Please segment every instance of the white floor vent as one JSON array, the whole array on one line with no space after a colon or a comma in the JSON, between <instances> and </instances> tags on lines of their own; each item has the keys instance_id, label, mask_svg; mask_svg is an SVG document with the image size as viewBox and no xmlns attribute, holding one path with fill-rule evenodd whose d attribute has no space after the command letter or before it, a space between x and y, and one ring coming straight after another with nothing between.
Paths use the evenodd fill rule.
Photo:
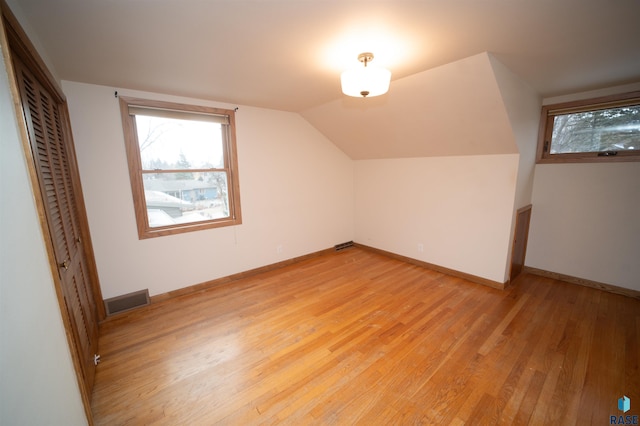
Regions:
<instances>
[{"instance_id":1,"label":"white floor vent","mask_svg":"<svg viewBox=\"0 0 640 426\"><path fill-rule=\"evenodd\" d=\"M148 289L146 289L108 299L104 300L107 315L112 315L118 313L124 312L143 306L149 305L150 301Z\"/></svg>"}]
</instances>

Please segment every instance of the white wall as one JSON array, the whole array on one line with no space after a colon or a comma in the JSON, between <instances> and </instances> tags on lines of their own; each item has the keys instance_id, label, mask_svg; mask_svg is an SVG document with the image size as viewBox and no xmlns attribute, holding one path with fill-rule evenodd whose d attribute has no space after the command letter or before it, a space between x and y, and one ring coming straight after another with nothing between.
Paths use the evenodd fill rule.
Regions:
<instances>
[{"instance_id":1,"label":"white wall","mask_svg":"<svg viewBox=\"0 0 640 426\"><path fill-rule=\"evenodd\" d=\"M527 266L598 282L640 291L640 223L638 219L640 210L640 162L627 163L541 164L536 165L533 198L533 210L526 261ZM549 104L640 89L640 84L595 92L583 93L568 97L545 99L543 104Z\"/></svg>"},{"instance_id":2,"label":"white wall","mask_svg":"<svg viewBox=\"0 0 640 426\"><path fill-rule=\"evenodd\" d=\"M113 88L63 81L63 88L68 100L77 155L103 296L108 298L145 288L156 295L328 248L338 243L353 239L353 163L348 157L297 114L244 106L240 106L236 116L238 154L243 225L138 241L118 102ZM236 106L190 99L119 89L118 94L231 108ZM277 246L282 246L282 253L277 253Z\"/></svg>"},{"instance_id":3,"label":"white wall","mask_svg":"<svg viewBox=\"0 0 640 426\"><path fill-rule=\"evenodd\" d=\"M534 188L534 212L532 218L526 262L526 266L640 291L640 223L638 219L640 210L640 163L611 163L607 164L546 164L537 166Z\"/></svg>"},{"instance_id":4,"label":"white wall","mask_svg":"<svg viewBox=\"0 0 640 426\"><path fill-rule=\"evenodd\" d=\"M539 116L541 108L541 98L533 89L494 57L489 55L495 76L504 104L509 123L519 154L519 161L515 208L526 206L532 202L533 185L539 121Z\"/></svg>"},{"instance_id":5,"label":"white wall","mask_svg":"<svg viewBox=\"0 0 640 426\"><path fill-rule=\"evenodd\" d=\"M412 155L402 155L395 146L406 146L405 138L386 137L382 143L391 147L385 152L398 154L396 159L364 159L356 161L356 241L388 251L501 283L507 281L516 195L519 202L530 202L532 181L539 100L535 92L489 54L484 53L395 81L389 103L400 93L403 101L393 111L402 115L404 121L378 119L378 123L394 130L405 122L420 123L423 127L412 135L413 145L421 147L411 150ZM430 151L434 156L420 156L415 153ZM368 149L368 143L360 141L361 149ZM312 116L319 111L307 111L304 116ZM423 245L423 252L418 249L419 243ZM533 152L527 143L533 144Z\"/></svg>"},{"instance_id":6,"label":"white wall","mask_svg":"<svg viewBox=\"0 0 640 426\"><path fill-rule=\"evenodd\" d=\"M493 56L489 56L499 90L503 100L510 127L519 153L517 181L515 194L512 229L509 241L513 241L517 210L532 203L536 150L541 104L541 98L527 83L522 80ZM509 280L511 265L511 250L509 250L505 266L504 281Z\"/></svg>"},{"instance_id":7,"label":"white wall","mask_svg":"<svg viewBox=\"0 0 640 426\"><path fill-rule=\"evenodd\" d=\"M526 265L536 268L621 287L640 290L640 222L637 215L640 210L640 163L614 163L610 164L549 164L537 166L534 195L535 212L532 219Z\"/></svg>"},{"instance_id":8,"label":"white wall","mask_svg":"<svg viewBox=\"0 0 640 426\"><path fill-rule=\"evenodd\" d=\"M26 168L26 162L18 132L7 75L3 60L0 69L0 352L0 425L82 425L87 423L55 292L37 213Z\"/></svg>"},{"instance_id":9,"label":"white wall","mask_svg":"<svg viewBox=\"0 0 640 426\"><path fill-rule=\"evenodd\" d=\"M356 241L360 243L476 276L502 283L510 245L510 236L518 160L518 154L445 157L356 161ZM418 244L423 244L424 251L419 251Z\"/></svg>"}]
</instances>

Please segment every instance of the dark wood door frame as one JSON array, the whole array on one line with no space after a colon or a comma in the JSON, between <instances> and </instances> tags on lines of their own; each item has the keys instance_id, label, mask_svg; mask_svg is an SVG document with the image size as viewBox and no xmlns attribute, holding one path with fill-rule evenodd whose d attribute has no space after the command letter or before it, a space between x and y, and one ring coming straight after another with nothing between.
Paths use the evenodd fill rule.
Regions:
<instances>
[{"instance_id":1,"label":"dark wood door frame","mask_svg":"<svg viewBox=\"0 0 640 426\"><path fill-rule=\"evenodd\" d=\"M532 205L530 204L517 210L515 223L514 236L512 248L511 264L510 269L510 281L513 281L523 270L524 266L530 221L532 209Z\"/></svg>"},{"instance_id":2,"label":"dark wood door frame","mask_svg":"<svg viewBox=\"0 0 640 426\"><path fill-rule=\"evenodd\" d=\"M97 346L97 323L105 318L105 311L100 288L79 177L66 102L66 98L5 2L0 0L0 38L16 113L17 120L33 194L39 218L53 281L86 415L89 425L93 423L90 404L93 379L93 369L87 373L87 360L83 353L82 334L85 330L78 330L78 319L84 315L91 316L87 323L94 332L91 349ZM49 127L49 132L56 136L44 136L57 138L58 148L64 152L64 161L56 164L63 166L64 174L63 178L66 191L64 196L68 203L69 222L64 224L65 232L73 227L72 236L67 232L64 241L72 241L73 249L68 260L60 260L60 248L58 238L54 236L51 219L48 215L52 197L46 200L41 182L42 178L35 152L38 148L33 140L33 128L29 126L30 115L24 105L16 66L27 69L48 103L54 103L48 110L56 115L46 117L53 127ZM73 296L63 282L75 282L81 279L86 281L83 287L75 288ZM73 297L82 300L82 305L69 301ZM82 260L75 261L78 257L77 252L81 253ZM69 280L70 272L75 275ZM84 295L76 293L86 291Z\"/></svg>"}]
</instances>

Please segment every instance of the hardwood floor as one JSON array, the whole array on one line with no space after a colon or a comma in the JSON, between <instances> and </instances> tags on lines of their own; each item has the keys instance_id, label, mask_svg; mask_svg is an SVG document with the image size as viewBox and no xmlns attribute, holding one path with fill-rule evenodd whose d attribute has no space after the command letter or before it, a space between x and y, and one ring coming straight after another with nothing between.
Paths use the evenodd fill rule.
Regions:
<instances>
[{"instance_id":1,"label":"hardwood floor","mask_svg":"<svg viewBox=\"0 0 640 426\"><path fill-rule=\"evenodd\" d=\"M102 361L97 370L92 406L96 425L327 424L331 425L418 424L546 424L561 425L609 424L609 416L618 415L617 399L624 395L631 399L631 414L640 414L640 359L640 300L526 274L503 292L409 264L358 248L352 248L158 304L106 322L101 330L100 347Z\"/></svg>"}]
</instances>

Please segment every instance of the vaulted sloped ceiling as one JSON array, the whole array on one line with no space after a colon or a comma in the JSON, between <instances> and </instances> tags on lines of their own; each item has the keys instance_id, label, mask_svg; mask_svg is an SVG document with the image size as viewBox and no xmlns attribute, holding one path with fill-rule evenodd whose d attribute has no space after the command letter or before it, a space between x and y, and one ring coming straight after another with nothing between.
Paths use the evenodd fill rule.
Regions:
<instances>
[{"instance_id":1,"label":"vaulted sloped ceiling","mask_svg":"<svg viewBox=\"0 0 640 426\"><path fill-rule=\"evenodd\" d=\"M301 113L309 122L354 160L368 159L447 156L502 154L518 153L518 150L488 53L483 53L471 57L393 81L389 92L382 96L366 99L346 97L306 110Z\"/></svg>"},{"instance_id":2,"label":"vaulted sloped ceiling","mask_svg":"<svg viewBox=\"0 0 640 426\"><path fill-rule=\"evenodd\" d=\"M497 59L541 96L554 96L640 81L640 25L636 22L640 12L640 0L578 0L544 1L483 0L383 0L377 1L225 0L6 0L16 11L59 79L122 88L127 88L300 113L353 159L496 154L517 152L489 58ZM357 54L367 51L375 53L375 64L393 71L389 94L371 99L355 99L341 95L339 73L357 64Z\"/></svg>"},{"instance_id":3,"label":"vaulted sloped ceiling","mask_svg":"<svg viewBox=\"0 0 640 426\"><path fill-rule=\"evenodd\" d=\"M358 53L370 51L375 54L374 64L391 69L393 85L400 79L487 51L493 54L543 96L554 96L638 81L640 77L640 0L627 0L313 0L6 0L23 21L31 37L41 45L58 79L140 90L297 112L341 99L339 76L342 71L357 64Z\"/></svg>"}]
</instances>

